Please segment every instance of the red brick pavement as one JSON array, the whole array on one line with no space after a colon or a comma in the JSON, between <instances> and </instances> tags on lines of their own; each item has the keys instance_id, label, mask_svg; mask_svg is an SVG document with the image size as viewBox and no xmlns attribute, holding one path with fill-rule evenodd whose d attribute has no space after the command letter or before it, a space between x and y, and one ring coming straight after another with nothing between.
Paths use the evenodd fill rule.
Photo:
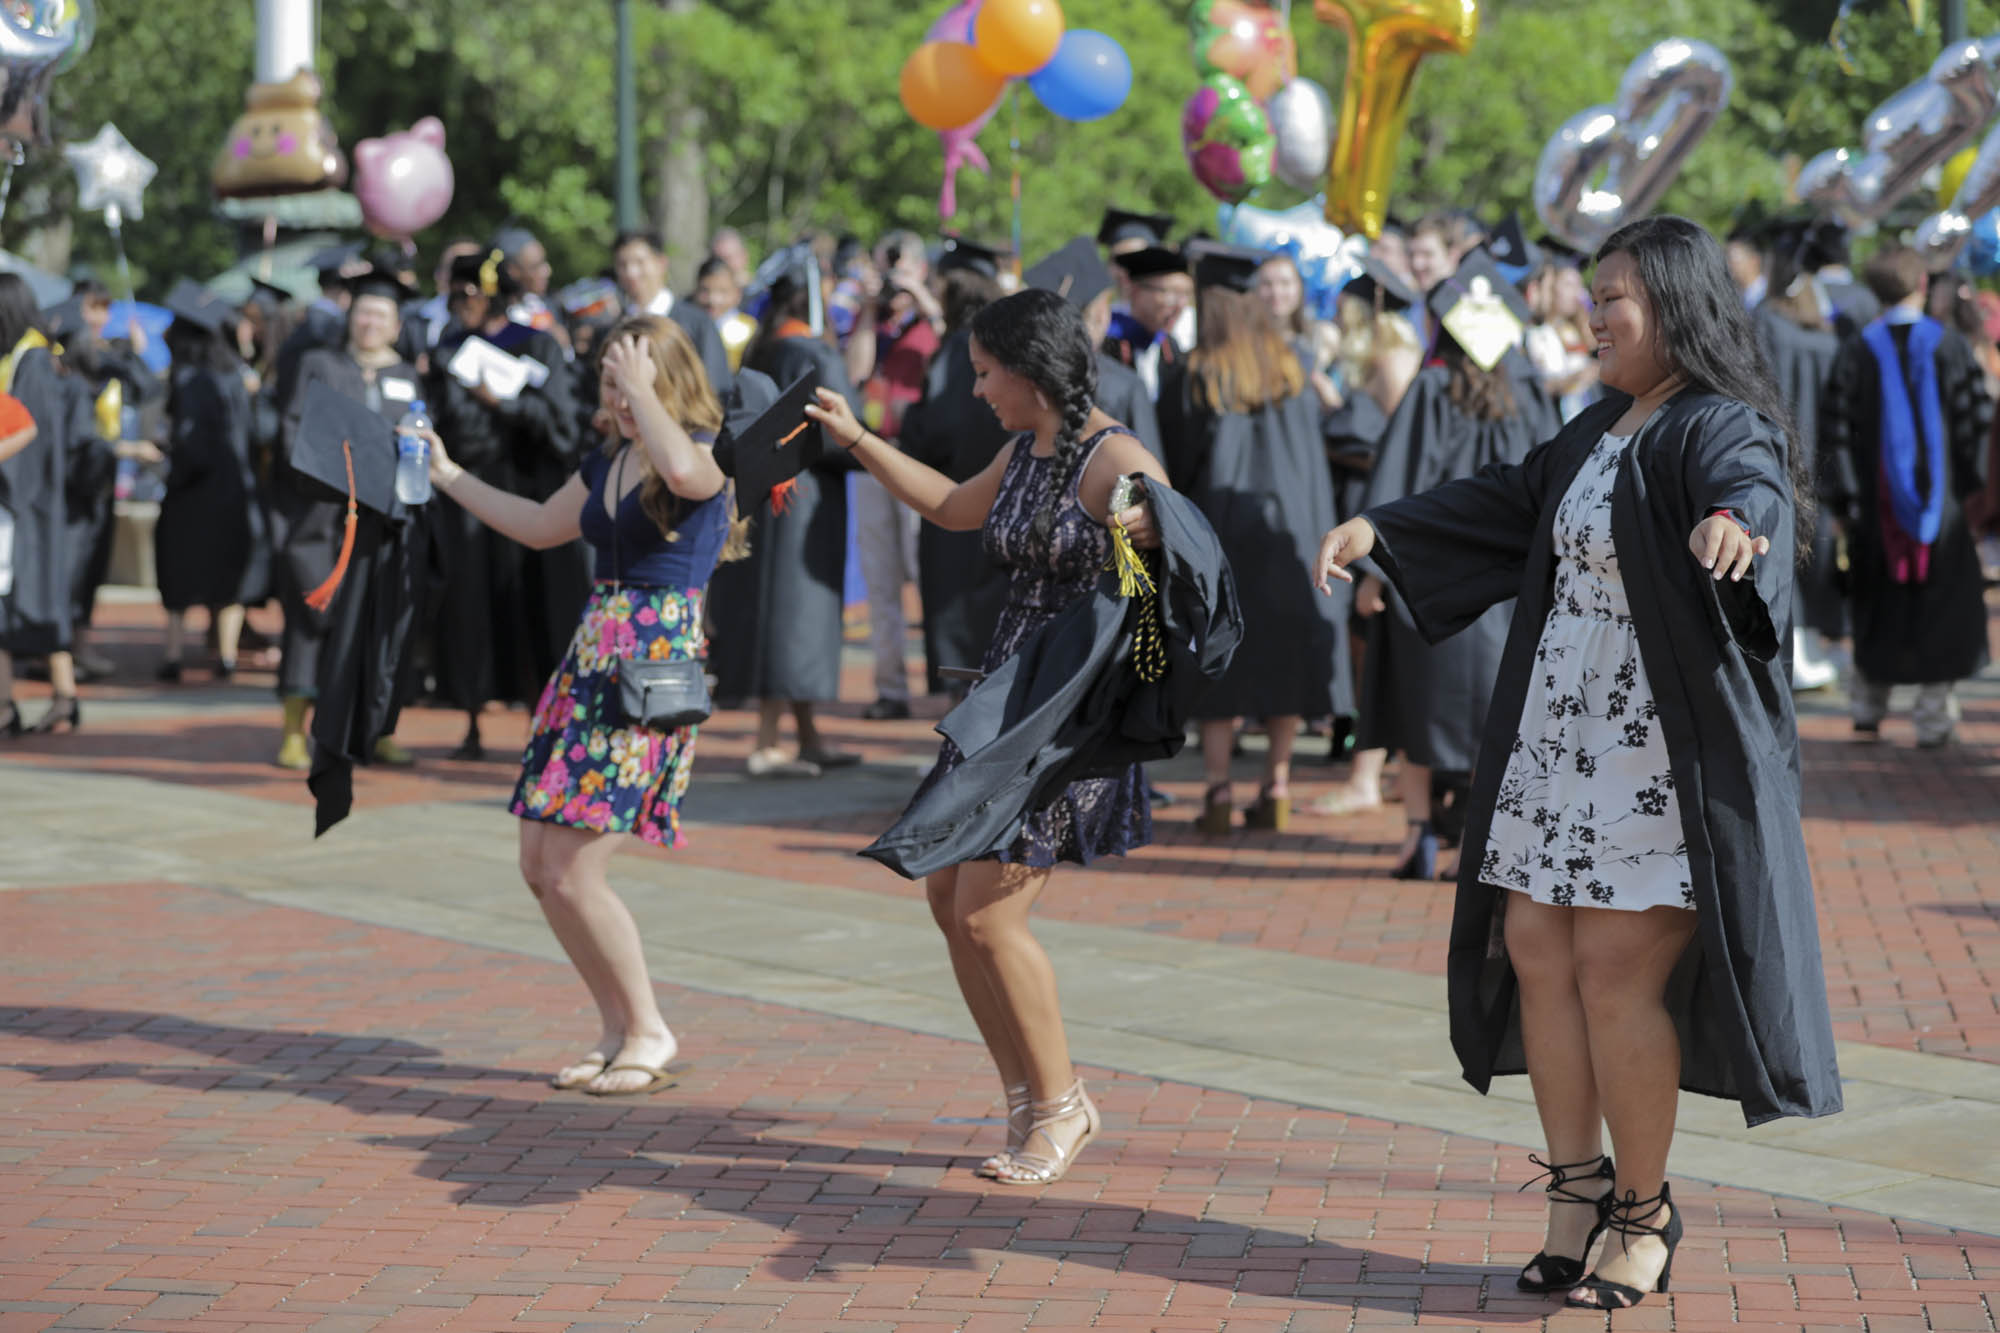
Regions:
<instances>
[{"instance_id":1,"label":"red brick pavement","mask_svg":"<svg viewBox=\"0 0 2000 1333\"><path fill-rule=\"evenodd\" d=\"M692 1063L679 1087L650 1099L605 1101L547 1090L541 1076L594 1030L575 979L560 965L170 884L121 884L9 895L0 964L0 1328L251 1329L1020 1329L1323 1330L1391 1325L1604 1327L1604 1320L1514 1292L1512 1270L1539 1243L1540 1199L1513 1189L1532 1170L1514 1147L1177 1084L1091 1073L1107 1126L1068 1181L1038 1192L984 1185L967 1170L993 1135L993 1077L969 1044L664 986ZM2000 1241L1747 1191L1687 1185L1679 1198L1689 1224L1671 1295L1616 1317L1619 1329L1992 1329Z\"/></svg>"},{"instance_id":2,"label":"red brick pavement","mask_svg":"<svg viewBox=\"0 0 2000 1333\"><path fill-rule=\"evenodd\" d=\"M1829 995L1841 1038L2000 1063L2000 702L1989 697L1968 702L1957 748L1937 753L1912 749L1907 718L1891 719L1882 745L1853 744L1844 720L1810 701L1803 721L1807 841L1818 892ZM1186 826L1194 785L1169 782L1184 804L1161 812L1159 844L1090 872L1065 871L1039 907L1049 916L1436 974L1442 972L1452 898L1448 886L1399 883L1385 876L1401 826L1400 808L1344 820L1300 818L1293 833L1200 840ZM306 803L304 783L269 766L271 709L205 711L198 716L18 744L8 753L38 762L217 786L276 801ZM916 890L852 853L894 818L888 808L849 817L788 822L753 838L701 834L680 855L701 864L905 896ZM406 714L400 734L424 760L415 772L364 771L357 790L361 806L439 798L505 800L525 726L524 713L491 713L484 724L492 760L471 764L444 759L462 731L457 716L418 708ZM864 723L854 703L829 709L826 728L834 740L879 761L921 761L934 753L938 700L919 700L920 719L905 723ZM104 640L127 681L147 680L158 650L160 613L154 605L104 606ZM727 712L703 729L697 775L738 768L750 745L752 718ZM699 778L687 806L692 820L728 814L703 799ZM866 669L854 667L845 683L849 700L867 697ZM1301 791L1309 795L1326 769L1304 766ZM91 693L144 694L115 683ZM200 695L199 674L183 690Z\"/></svg>"}]
</instances>

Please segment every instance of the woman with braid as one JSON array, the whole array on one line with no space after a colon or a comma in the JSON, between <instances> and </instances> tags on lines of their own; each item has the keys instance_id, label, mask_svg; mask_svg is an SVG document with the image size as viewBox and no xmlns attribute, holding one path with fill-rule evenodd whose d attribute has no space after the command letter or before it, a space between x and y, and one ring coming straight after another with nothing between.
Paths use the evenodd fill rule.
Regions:
<instances>
[{"instance_id":1,"label":"woman with braid","mask_svg":"<svg viewBox=\"0 0 2000 1333\"><path fill-rule=\"evenodd\" d=\"M1111 557L1110 522L1122 524L1141 548L1158 544L1144 505L1108 512L1119 478L1144 473L1148 487L1167 484L1161 466L1131 432L1095 406L1096 350L1077 312L1056 293L1031 288L994 302L973 318L969 345L976 395L1013 436L988 467L961 483L911 458L860 426L843 396L824 390L808 413L895 496L942 529L982 532L985 551L1009 576L1008 600L982 664L989 673L1068 606L1089 594ZM1028 913L1059 861L1086 864L1148 843L1151 827L1144 780L1136 764L1116 776L1077 781L1029 817L1017 840L994 858L965 862L929 876L926 889L934 916L945 936L958 985L1007 1088L1008 1148L981 1163L977 1173L1009 1185L1042 1185L1060 1179L1099 1127L1099 1116L1071 1066L1052 967L1028 927ZM963 758L947 739L926 787Z\"/></svg>"}]
</instances>

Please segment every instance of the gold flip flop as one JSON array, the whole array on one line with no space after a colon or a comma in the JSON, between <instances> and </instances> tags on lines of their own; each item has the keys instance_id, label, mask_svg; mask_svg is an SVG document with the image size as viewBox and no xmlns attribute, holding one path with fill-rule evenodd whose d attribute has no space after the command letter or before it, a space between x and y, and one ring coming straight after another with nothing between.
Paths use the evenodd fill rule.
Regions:
<instances>
[{"instance_id":1,"label":"gold flip flop","mask_svg":"<svg viewBox=\"0 0 2000 1333\"><path fill-rule=\"evenodd\" d=\"M633 1071L648 1074L649 1082L632 1087L601 1090L585 1087L584 1091L590 1095L604 1097L645 1095L670 1087L679 1081L680 1071L670 1071L669 1066L652 1066L635 1063L618 1063L609 1066L600 1073L607 1074L624 1071Z\"/></svg>"},{"instance_id":2,"label":"gold flip flop","mask_svg":"<svg viewBox=\"0 0 2000 1333\"><path fill-rule=\"evenodd\" d=\"M586 1071L565 1081L560 1076L560 1072L549 1080L551 1086L559 1090L570 1090L578 1088L605 1072L608 1061L601 1053L593 1052L567 1068L581 1069Z\"/></svg>"}]
</instances>

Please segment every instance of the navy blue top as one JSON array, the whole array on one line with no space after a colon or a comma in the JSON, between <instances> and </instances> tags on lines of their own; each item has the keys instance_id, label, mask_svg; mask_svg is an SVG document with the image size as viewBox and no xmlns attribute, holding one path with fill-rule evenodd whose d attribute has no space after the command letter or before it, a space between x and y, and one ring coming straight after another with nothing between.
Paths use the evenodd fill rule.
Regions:
<instances>
[{"instance_id":1,"label":"navy blue top","mask_svg":"<svg viewBox=\"0 0 2000 1333\"><path fill-rule=\"evenodd\" d=\"M703 502L680 501L680 518L672 537L663 534L641 504L641 487L633 486L618 507L615 564L613 522L605 507L605 494L614 472L615 460L594 449L584 458L578 471L589 489L580 518L581 535L594 549L594 577L601 581L614 580L654 587L703 588L711 577L727 537L731 502L728 486ZM624 469L627 479L640 464L637 458L627 458Z\"/></svg>"}]
</instances>

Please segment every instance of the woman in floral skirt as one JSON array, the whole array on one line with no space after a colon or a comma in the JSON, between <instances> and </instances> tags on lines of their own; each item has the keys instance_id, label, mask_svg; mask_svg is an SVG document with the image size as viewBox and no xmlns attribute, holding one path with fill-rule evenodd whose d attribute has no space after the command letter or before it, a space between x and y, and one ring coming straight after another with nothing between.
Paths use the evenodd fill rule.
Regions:
<instances>
[{"instance_id":1,"label":"woman in floral skirt","mask_svg":"<svg viewBox=\"0 0 2000 1333\"><path fill-rule=\"evenodd\" d=\"M696 727L659 731L627 722L619 709L615 663L621 657L684 659L704 656L702 604L707 584L730 536L729 489L711 451L723 413L688 337L668 319L647 316L625 320L606 339L600 365L601 419L610 429L605 442L552 497L538 503L493 487L454 464L432 434L431 474L435 487L493 529L538 550L584 538L594 550L596 582L568 652L540 696L510 811L520 818L520 868L552 929L595 999L603 1022L599 1038L586 1054L554 1075L553 1085L601 1095L648 1093L668 1085L677 1042L657 1007L635 921L608 883L607 864L627 833L666 847L681 846L678 805L688 786Z\"/></svg>"}]
</instances>

